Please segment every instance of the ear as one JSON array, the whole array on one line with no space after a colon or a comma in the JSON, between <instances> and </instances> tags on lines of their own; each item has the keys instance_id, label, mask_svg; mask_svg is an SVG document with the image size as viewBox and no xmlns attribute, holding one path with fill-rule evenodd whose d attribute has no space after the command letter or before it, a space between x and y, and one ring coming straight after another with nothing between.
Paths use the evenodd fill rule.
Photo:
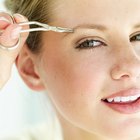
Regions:
<instances>
[{"instance_id":1,"label":"ear","mask_svg":"<svg viewBox=\"0 0 140 140\"><path fill-rule=\"evenodd\" d=\"M33 59L34 60L30 51L27 46L27 44L24 44L24 45L17 58L16 59L16 65L19 73L23 80L32 90L41 91L45 89L45 88L38 73L34 64L34 63Z\"/></svg>"}]
</instances>

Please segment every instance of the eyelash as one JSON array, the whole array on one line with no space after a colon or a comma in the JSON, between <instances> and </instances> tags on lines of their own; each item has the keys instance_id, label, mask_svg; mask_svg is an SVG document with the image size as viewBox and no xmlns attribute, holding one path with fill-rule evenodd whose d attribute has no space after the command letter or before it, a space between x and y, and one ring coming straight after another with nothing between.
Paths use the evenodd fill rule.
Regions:
<instances>
[{"instance_id":1,"label":"eyelash","mask_svg":"<svg viewBox=\"0 0 140 140\"><path fill-rule=\"evenodd\" d=\"M92 39L88 39L86 40L85 40L78 44L79 45L75 48L80 50L83 49L90 49L93 48L91 49L103 46L107 45L101 41Z\"/></svg>"},{"instance_id":2,"label":"eyelash","mask_svg":"<svg viewBox=\"0 0 140 140\"><path fill-rule=\"evenodd\" d=\"M76 49L82 50L83 49L93 49L104 46L107 46L105 43L99 40L89 39L87 39L79 43L76 47ZM130 42L136 41L140 41L140 34L138 34L130 38Z\"/></svg>"},{"instance_id":3,"label":"eyelash","mask_svg":"<svg viewBox=\"0 0 140 140\"><path fill-rule=\"evenodd\" d=\"M140 34L136 34L138 35L134 35L134 36L130 38L130 42L135 41L140 41ZM137 37L138 37L138 38L137 39Z\"/></svg>"}]
</instances>

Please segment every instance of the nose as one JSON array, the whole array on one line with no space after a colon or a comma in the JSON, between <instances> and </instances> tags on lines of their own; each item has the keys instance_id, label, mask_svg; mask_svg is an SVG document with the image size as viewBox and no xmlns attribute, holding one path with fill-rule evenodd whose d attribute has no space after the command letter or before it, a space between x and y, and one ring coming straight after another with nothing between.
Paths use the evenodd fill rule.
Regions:
<instances>
[{"instance_id":1,"label":"nose","mask_svg":"<svg viewBox=\"0 0 140 140\"><path fill-rule=\"evenodd\" d=\"M125 80L127 79L136 81L134 80L138 80L136 79L140 78L140 56L137 55L135 51L131 48L128 49L124 51L123 49L124 54L123 52L122 54L122 51L118 51L118 53L115 53L114 65L113 66L111 69L111 75L112 79L117 80Z\"/></svg>"}]
</instances>

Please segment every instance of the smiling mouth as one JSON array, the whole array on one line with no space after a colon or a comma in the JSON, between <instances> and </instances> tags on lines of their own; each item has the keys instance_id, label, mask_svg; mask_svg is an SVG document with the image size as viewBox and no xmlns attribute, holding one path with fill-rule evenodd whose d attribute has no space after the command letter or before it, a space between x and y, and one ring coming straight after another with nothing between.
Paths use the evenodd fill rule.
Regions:
<instances>
[{"instance_id":1,"label":"smiling mouth","mask_svg":"<svg viewBox=\"0 0 140 140\"><path fill-rule=\"evenodd\" d=\"M118 112L122 114L132 114L140 112L140 90L136 89L130 89L122 91L121 91L112 95L109 97L102 99L101 98L102 103L111 109L113 109L113 110Z\"/></svg>"},{"instance_id":2,"label":"smiling mouth","mask_svg":"<svg viewBox=\"0 0 140 140\"><path fill-rule=\"evenodd\" d=\"M101 100L107 103L118 104L124 104L133 103L137 101L139 98L140 100L140 94L132 96L121 97L121 96L116 97L112 98L110 98L103 99Z\"/></svg>"}]
</instances>

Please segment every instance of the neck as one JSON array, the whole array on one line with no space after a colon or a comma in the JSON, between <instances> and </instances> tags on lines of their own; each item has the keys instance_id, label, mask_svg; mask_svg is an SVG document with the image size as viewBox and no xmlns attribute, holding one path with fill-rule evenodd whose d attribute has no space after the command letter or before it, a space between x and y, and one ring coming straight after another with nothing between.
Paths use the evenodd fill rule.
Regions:
<instances>
[{"instance_id":1,"label":"neck","mask_svg":"<svg viewBox=\"0 0 140 140\"><path fill-rule=\"evenodd\" d=\"M60 124L62 128L62 131L64 140L72 140L70 139L75 140L108 140L102 137L100 137L94 134L88 133L90 132L84 131L84 130L77 127L73 125L62 117L59 113L57 113L58 119L59 117Z\"/></svg>"}]
</instances>

